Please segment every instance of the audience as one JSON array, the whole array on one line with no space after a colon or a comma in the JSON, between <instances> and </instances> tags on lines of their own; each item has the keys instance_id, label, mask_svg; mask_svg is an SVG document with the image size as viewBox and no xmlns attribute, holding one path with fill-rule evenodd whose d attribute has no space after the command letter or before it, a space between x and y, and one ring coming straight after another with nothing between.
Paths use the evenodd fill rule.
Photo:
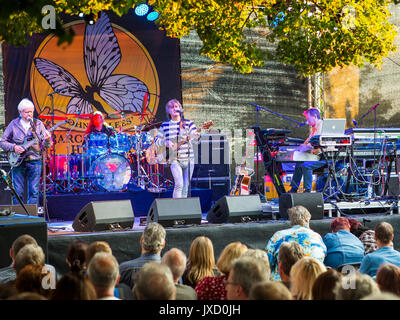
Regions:
<instances>
[{"instance_id":1,"label":"audience","mask_svg":"<svg viewBox=\"0 0 400 320\"><path fill-rule=\"evenodd\" d=\"M311 257L304 257L296 262L293 266L290 273L291 283L291 292L294 299L299 300L312 300L312 288L317 277L322 273L326 271L326 268L321 261Z\"/></svg>"},{"instance_id":2,"label":"audience","mask_svg":"<svg viewBox=\"0 0 400 320\"><path fill-rule=\"evenodd\" d=\"M380 292L379 288L376 282L368 274L362 274L355 272L343 277L341 281L337 284L334 290L336 300L359 300L372 294L376 294Z\"/></svg>"},{"instance_id":3,"label":"audience","mask_svg":"<svg viewBox=\"0 0 400 320\"><path fill-rule=\"evenodd\" d=\"M397 266L389 263L385 263L380 266L376 275L376 281L379 287L382 292L388 292L400 296L400 268Z\"/></svg>"},{"instance_id":4,"label":"audience","mask_svg":"<svg viewBox=\"0 0 400 320\"><path fill-rule=\"evenodd\" d=\"M288 288L284 284L280 282L270 281L261 281L263 282L258 282L254 284L251 288L249 295L249 300L293 300L292 294Z\"/></svg>"},{"instance_id":5,"label":"audience","mask_svg":"<svg viewBox=\"0 0 400 320\"><path fill-rule=\"evenodd\" d=\"M328 269L328 270L318 275L313 284L312 289L312 300L335 300L335 295L334 290L337 284L342 280L343 274L333 269Z\"/></svg>"},{"instance_id":6,"label":"audience","mask_svg":"<svg viewBox=\"0 0 400 320\"><path fill-rule=\"evenodd\" d=\"M128 285L132 289L134 285L135 273L139 271L143 265L151 261L161 262L161 252L165 246L166 231L162 225L156 222L151 222L146 226L140 239L141 251L141 256L135 259L124 262L120 264L119 269L121 278L120 282Z\"/></svg>"},{"instance_id":7,"label":"audience","mask_svg":"<svg viewBox=\"0 0 400 320\"><path fill-rule=\"evenodd\" d=\"M278 231L274 234L268 242L266 248L269 258L270 266L272 271L271 276L271 280L277 281L281 281L278 268L278 258L279 248L282 243L288 241L294 241L299 243L303 248L305 256L310 256L323 262L326 254L326 247L320 235L309 228L309 222L311 218L310 212L304 207L299 205L288 209L288 214L290 222L291 228Z\"/></svg>"},{"instance_id":8,"label":"audience","mask_svg":"<svg viewBox=\"0 0 400 320\"><path fill-rule=\"evenodd\" d=\"M370 253L365 256L362 261L358 272L370 275L371 277L375 277L379 267L385 263L391 263L395 265L400 267L400 252L396 251L393 247L393 242L394 233L393 228L390 223L385 222L381 222L376 225L375 230L375 238L378 248L375 252Z\"/></svg>"},{"instance_id":9,"label":"audience","mask_svg":"<svg viewBox=\"0 0 400 320\"><path fill-rule=\"evenodd\" d=\"M282 284L283 284L290 290L291 285L290 278L290 272L293 265L299 260L304 257L304 252L303 248L299 243L292 241L288 242L283 242L279 248L278 259L278 269Z\"/></svg>"},{"instance_id":10,"label":"audience","mask_svg":"<svg viewBox=\"0 0 400 320\"><path fill-rule=\"evenodd\" d=\"M231 267L229 274L228 279L225 283L226 288L227 292L227 300L247 300L249 296L250 291L253 285L259 282L266 281L268 280L269 271L265 263L262 259L255 259L251 257L241 257L234 260Z\"/></svg>"},{"instance_id":11,"label":"audience","mask_svg":"<svg viewBox=\"0 0 400 320\"><path fill-rule=\"evenodd\" d=\"M324 261L325 265L335 269L341 265L345 264L361 262L364 256L364 245L357 237L350 232L351 227L348 219L341 217L331 220L330 227L331 233L326 234L323 239L327 249L327 254Z\"/></svg>"},{"instance_id":12,"label":"audience","mask_svg":"<svg viewBox=\"0 0 400 320\"><path fill-rule=\"evenodd\" d=\"M185 284L195 288L198 282L208 275L212 277L221 275L215 265L214 249L213 245L211 241L208 237L203 236L199 236L193 240L190 247L187 267L182 277L183 284Z\"/></svg>"},{"instance_id":13,"label":"audience","mask_svg":"<svg viewBox=\"0 0 400 320\"><path fill-rule=\"evenodd\" d=\"M200 236L193 240L189 252L189 259L180 248L172 248L161 257L161 252L165 245L165 229L157 223L150 223L143 232L140 241L142 253L139 258L118 264L108 243L104 241L97 241L88 245L85 241L75 240L71 242L66 253L66 262L71 269L56 284L55 269L46 265L43 251L32 236L26 235L16 238L9 252L13 264L0 270L0 287L0 300L117 300L126 299L153 300L294 300L400 300L400 253L393 248L394 230L388 222L379 222L372 233L377 248L363 257L359 271L352 268L347 276L337 271L338 266L360 262L358 258L363 256L366 246L360 242L356 235L363 235L368 231L355 219L335 218L330 222L330 232L323 239L309 228L310 213L304 207L298 206L288 210L291 228L276 232L267 244L266 251L258 249L249 249L242 242L233 242L224 247L215 265L213 244L208 237ZM123 273L133 286L132 290L128 285L119 283ZM281 280L277 281L271 273L271 261ZM182 279L191 285L181 284Z\"/></svg>"},{"instance_id":14,"label":"audience","mask_svg":"<svg viewBox=\"0 0 400 320\"><path fill-rule=\"evenodd\" d=\"M227 293L224 282L227 281L232 262L234 259L239 258L242 254L248 250L246 245L245 245L240 242L234 242L227 245L223 250L218 258L216 266L221 274L220 276L207 276L202 279L198 283L195 288L199 300L227 300Z\"/></svg>"},{"instance_id":15,"label":"audience","mask_svg":"<svg viewBox=\"0 0 400 320\"><path fill-rule=\"evenodd\" d=\"M98 300L121 300L114 295L116 285L118 282L120 277L119 272L119 265L116 259L112 254L103 252L98 252L90 261L87 271L88 278L93 285L95 289L97 296Z\"/></svg>"},{"instance_id":16,"label":"audience","mask_svg":"<svg viewBox=\"0 0 400 320\"><path fill-rule=\"evenodd\" d=\"M190 286L182 284L179 284L179 280L180 280L184 272L186 267L187 259L185 253L181 250L177 248L172 248L164 254L162 258L161 263L167 265L171 270L176 289L176 300L197 300L197 294L195 290Z\"/></svg>"},{"instance_id":17,"label":"audience","mask_svg":"<svg viewBox=\"0 0 400 320\"><path fill-rule=\"evenodd\" d=\"M377 246L374 236L374 230L372 230L362 225L362 223L354 219L348 219L348 220L350 224L350 232L360 239L364 246L364 253L367 254L375 251L378 249Z\"/></svg>"},{"instance_id":18,"label":"audience","mask_svg":"<svg viewBox=\"0 0 400 320\"><path fill-rule=\"evenodd\" d=\"M136 296L138 300L175 300L176 291L176 287L173 278L172 273L169 267L165 265L155 261L146 263L136 274L135 277L135 282L134 289Z\"/></svg>"}]
</instances>

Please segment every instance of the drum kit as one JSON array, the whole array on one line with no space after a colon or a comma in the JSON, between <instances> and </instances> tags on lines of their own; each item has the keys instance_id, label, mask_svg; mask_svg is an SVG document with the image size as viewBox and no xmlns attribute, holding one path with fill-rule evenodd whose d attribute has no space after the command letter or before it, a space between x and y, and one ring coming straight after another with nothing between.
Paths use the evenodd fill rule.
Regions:
<instances>
[{"instance_id":1,"label":"drum kit","mask_svg":"<svg viewBox=\"0 0 400 320\"><path fill-rule=\"evenodd\" d=\"M47 173L46 186L46 193L71 192L79 192L124 191L128 190L128 184L132 183L141 188L153 192L161 193L171 186L172 182L163 178L164 167L157 163L146 161L147 150L153 146L157 130L160 126L161 122L135 126L133 132L125 132L121 131L109 136L104 133L91 133L86 136L82 146L78 148L81 152L70 153L70 134L76 124L66 133L67 145L67 155L49 155L46 162ZM117 112L109 114L110 118L116 119L125 118L124 116L133 112ZM40 119L50 119L51 115L39 115ZM69 116L84 117L91 117L91 115L73 115ZM66 117L57 116L56 120L66 120Z\"/></svg>"}]
</instances>

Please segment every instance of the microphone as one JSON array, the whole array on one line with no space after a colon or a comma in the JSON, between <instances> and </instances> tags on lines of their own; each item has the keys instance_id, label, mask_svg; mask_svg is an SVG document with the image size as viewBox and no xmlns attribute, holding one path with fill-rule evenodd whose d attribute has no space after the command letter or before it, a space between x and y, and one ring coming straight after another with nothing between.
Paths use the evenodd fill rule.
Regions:
<instances>
[{"instance_id":1,"label":"microphone","mask_svg":"<svg viewBox=\"0 0 400 320\"><path fill-rule=\"evenodd\" d=\"M357 123L353 118L352 122L355 126L357 129L358 125L357 127Z\"/></svg>"},{"instance_id":2,"label":"microphone","mask_svg":"<svg viewBox=\"0 0 400 320\"><path fill-rule=\"evenodd\" d=\"M294 127L297 128L298 128L308 124L307 120L306 122L298 124L298 125Z\"/></svg>"},{"instance_id":3,"label":"microphone","mask_svg":"<svg viewBox=\"0 0 400 320\"><path fill-rule=\"evenodd\" d=\"M70 87L66 86L65 87L58 89L57 89L52 92L48 94L48 96L52 95L56 93L60 93L60 92L69 88Z\"/></svg>"}]
</instances>

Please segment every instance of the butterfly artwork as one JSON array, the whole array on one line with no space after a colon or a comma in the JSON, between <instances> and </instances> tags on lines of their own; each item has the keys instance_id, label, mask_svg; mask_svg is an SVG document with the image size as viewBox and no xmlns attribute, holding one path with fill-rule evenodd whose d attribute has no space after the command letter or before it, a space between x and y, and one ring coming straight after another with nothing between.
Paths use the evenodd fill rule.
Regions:
<instances>
[{"instance_id":1,"label":"butterfly artwork","mask_svg":"<svg viewBox=\"0 0 400 320\"><path fill-rule=\"evenodd\" d=\"M42 58L34 58L34 64L38 71L47 81L53 90L64 96L71 97L67 106L67 113L80 114L90 114L97 110L107 115L108 114L101 103L95 99L95 93L101 97L110 107L116 111L125 111L140 112L143 104L145 95L148 91L147 86L140 80L127 74L112 74L120 62L122 57L121 50L107 14L102 13L97 22L93 25L86 25L83 42L83 56L85 69L87 78L90 84L83 88L77 79L67 70L61 66L49 60Z\"/></svg>"}]
</instances>

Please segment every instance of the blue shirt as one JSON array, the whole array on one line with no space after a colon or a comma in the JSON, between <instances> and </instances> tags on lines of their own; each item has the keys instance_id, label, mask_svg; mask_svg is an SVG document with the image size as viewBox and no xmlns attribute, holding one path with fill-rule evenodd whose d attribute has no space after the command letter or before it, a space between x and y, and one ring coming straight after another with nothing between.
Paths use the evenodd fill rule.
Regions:
<instances>
[{"instance_id":1,"label":"blue shirt","mask_svg":"<svg viewBox=\"0 0 400 320\"><path fill-rule=\"evenodd\" d=\"M310 256L323 262L327 251L326 247L320 235L309 228L304 226L296 225L288 229L277 231L268 242L266 249L268 256L271 269L271 280L276 281L281 281L278 268L278 256L280 245L286 241L294 241L299 243L303 248L305 256Z\"/></svg>"},{"instance_id":2,"label":"blue shirt","mask_svg":"<svg viewBox=\"0 0 400 320\"><path fill-rule=\"evenodd\" d=\"M364 246L362 242L354 235L348 231L344 230L340 230L334 233L329 233L324 236L323 240L327 248L327 256L325 257L324 264L334 269L343 264L361 262L364 256Z\"/></svg>"},{"instance_id":3,"label":"blue shirt","mask_svg":"<svg viewBox=\"0 0 400 320\"><path fill-rule=\"evenodd\" d=\"M139 271L142 266L148 262L155 261L161 262L161 257L159 254L145 253L138 258L121 263L119 267L120 275L120 283L124 283L130 287L132 289L134 285L134 279L135 273Z\"/></svg>"},{"instance_id":4,"label":"blue shirt","mask_svg":"<svg viewBox=\"0 0 400 320\"><path fill-rule=\"evenodd\" d=\"M383 264L390 263L400 267L400 253L392 248L394 247L382 247L374 252L367 254L363 259L360 267L359 272L370 275L371 277L375 277L379 267Z\"/></svg>"}]
</instances>

